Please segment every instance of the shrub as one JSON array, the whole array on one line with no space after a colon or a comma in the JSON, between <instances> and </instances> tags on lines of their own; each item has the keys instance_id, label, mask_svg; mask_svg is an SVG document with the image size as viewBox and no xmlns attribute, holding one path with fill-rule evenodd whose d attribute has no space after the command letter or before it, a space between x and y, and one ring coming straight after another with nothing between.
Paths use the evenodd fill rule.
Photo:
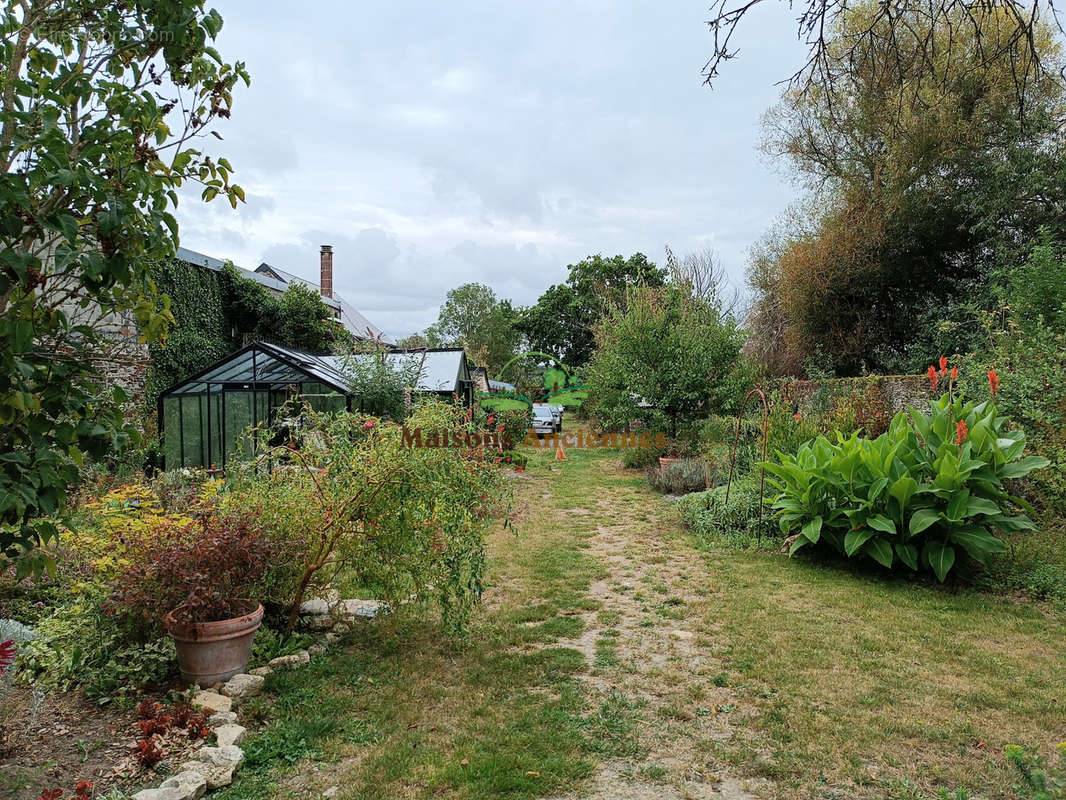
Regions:
<instances>
[{"instance_id":1,"label":"shrub","mask_svg":"<svg viewBox=\"0 0 1066 800\"><path fill-rule=\"evenodd\" d=\"M103 610L108 598L103 587L90 586L40 621L35 629L35 638L23 644L19 654L18 682L36 685L43 689L67 690L81 685L91 697L101 697L131 693L146 685L163 680L173 671L176 654L170 637L150 636L145 640L133 637L117 618L109 615Z\"/></svg>"},{"instance_id":2,"label":"shrub","mask_svg":"<svg viewBox=\"0 0 1066 800\"><path fill-rule=\"evenodd\" d=\"M154 538L160 530L191 525L194 521L187 515L167 513L158 498L148 486L140 483L131 483L113 488L98 498L89 498L71 522L70 527L61 534L61 542L66 552L69 576L99 584L107 581L128 564L126 552L129 543Z\"/></svg>"},{"instance_id":3,"label":"shrub","mask_svg":"<svg viewBox=\"0 0 1066 800\"><path fill-rule=\"evenodd\" d=\"M131 542L126 554L130 564L114 579L109 609L156 630L163 615L173 610L175 620L184 624L225 620L247 612L257 581L267 569L275 550L251 511L244 514L204 515L192 526L168 525L152 537Z\"/></svg>"},{"instance_id":4,"label":"shrub","mask_svg":"<svg viewBox=\"0 0 1066 800\"><path fill-rule=\"evenodd\" d=\"M294 624L300 602L308 590L321 587L337 573L393 606L412 595L436 598L446 628L455 635L461 631L481 593L484 564L484 534L492 514L499 509L505 493L495 450L403 446L401 426L354 414L307 414L308 423L289 448L268 448L265 432L257 459L235 466L222 507L253 505L272 540L292 542L299 557L290 560L287 581L276 586L289 612L289 629ZM449 404L429 400L418 405L408 422L409 428L430 432L464 433L470 425L465 411ZM270 461L276 467L268 472L262 468Z\"/></svg>"},{"instance_id":5,"label":"shrub","mask_svg":"<svg viewBox=\"0 0 1066 800\"><path fill-rule=\"evenodd\" d=\"M659 457L665 453L665 449L655 446L647 447L632 447L623 449L621 453L621 459L624 467L630 469L643 469L658 464Z\"/></svg>"},{"instance_id":6,"label":"shrub","mask_svg":"<svg viewBox=\"0 0 1066 800\"><path fill-rule=\"evenodd\" d=\"M760 481L758 472L753 472L735 480L729 492L729 503L725 503L726 485L718 486L709 490L683 496L679 502L679 511L683 521L697 537L714 541L721 541L744 547L754 546L758 539L773 540L777 535L777 527L773 520L772 511L768 504L763 510L762 526L760 530Z\"/></svg>"},{"instance_id":7,"label":"shrub","mask_svg":"<svg viewBox=\"0 0 1066 800\"><path fill-rule=\"evenodd\" d=\"M654 490L665 494L682 495L707 489L707 478L703 462L698 459L684 459L661 467L652 467L647 472L648 482Z\"/></svg>"},{"instance_id":8,"label":"shrub","mask_svg":"<svg viewBox=\"0 0 1066 800\"><path fill-rule=\"evenodd\" d=\"M523 409L509 409L493 412L490 416L490 427L495 427L500 434L502 440L508 440L513 443L513 447L519 446L526 438L531 423L530 410L524 407Z\"/></svg>"},{"instance_id":9,"label":"shrub","mask_svg":"<svg viewBox=\"0 0 1066 800\"><path fill-rule=\"evenodd\" d=\"M875 439L838 436L835 443L823 437L801 446L795 456L779 452L780 463L765 464L779 493L774 503L782 533L792 533L791 554L806 546L825 542L848 557L867 556L888 568L901 562L911 569L929 568L943 581L955 563L958 548L981 564L1007 547L992 531L1015 532L1034 528L1032 521L1018 510L1004 483L1050 463L1040 456L1021 457L1026 444L1024 432L1004 430L1006 421L989 402L977 404L953 399L950 393L933 402L928 416L915 408L894 417L888 431Z\"/></svg>"}]
</instances>

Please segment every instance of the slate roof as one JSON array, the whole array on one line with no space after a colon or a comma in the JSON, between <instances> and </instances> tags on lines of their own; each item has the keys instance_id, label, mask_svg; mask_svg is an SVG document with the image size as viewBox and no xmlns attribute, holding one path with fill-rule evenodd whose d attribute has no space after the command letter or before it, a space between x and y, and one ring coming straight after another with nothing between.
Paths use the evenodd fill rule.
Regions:
<instances>
[{"instance_id":1,"label":"slate roof","mask_svg":"<svg viewBox=\"0 0 1066 800\"><path fill-rule=\"evenodd\" d=\"M358 338L363 339L375 338L386 344L393 344L392 340L353 306L340 296L336 294L331 298L323 296L322 301L339 312L339 319L348 331ZM263 262L255 271L237 267L243 275L275 291L284 292L290 283L299 282L318 292L319 285ZM187 262L218 271L222 269L224 261L180 246L176 252L177 257Z\"/></svg>"}]
</instances>

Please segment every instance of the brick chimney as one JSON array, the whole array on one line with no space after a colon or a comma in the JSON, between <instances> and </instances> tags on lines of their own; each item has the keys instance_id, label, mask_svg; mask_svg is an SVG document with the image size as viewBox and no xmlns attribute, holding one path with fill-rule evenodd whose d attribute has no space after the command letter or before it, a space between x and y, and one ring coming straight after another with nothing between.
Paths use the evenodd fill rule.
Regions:
<instances>
[{"instance_id":1,"label":"brick chimney","mask_svg":"<svg viewBox=\"0 0 1066 800\"><path fill-rule=\"evenodd\" d=\"M331 245L321 245L320 258L320 291L322 295L329 298L333 298L333 257Z\"/></svg>"}]
</instances>

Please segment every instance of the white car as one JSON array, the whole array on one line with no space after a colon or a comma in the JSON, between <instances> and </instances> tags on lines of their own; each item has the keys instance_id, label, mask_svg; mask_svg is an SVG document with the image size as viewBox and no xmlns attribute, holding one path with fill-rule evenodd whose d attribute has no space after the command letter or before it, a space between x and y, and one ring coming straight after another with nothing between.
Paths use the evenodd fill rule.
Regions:
<instances>
[{"instance_id":1,"label":"white car","mask_svg":"<svg viewBox=\"0 0 1066 800\"><path fill-rule=\"evenodd\" d=\"M544 404L534 404L532 411L532 424L534 432L539 435L544 434L554 434L557 429L557 424L556 417L553 413L550 407Z\"/></svg>"}]
</instances>

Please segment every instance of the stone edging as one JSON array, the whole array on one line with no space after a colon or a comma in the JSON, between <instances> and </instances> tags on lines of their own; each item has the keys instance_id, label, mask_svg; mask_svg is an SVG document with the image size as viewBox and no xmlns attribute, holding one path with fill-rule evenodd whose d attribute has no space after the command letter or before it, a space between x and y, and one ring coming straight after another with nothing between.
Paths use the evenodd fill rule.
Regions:
<instances>
[{"instance_id":1,"label":"stone edging","mask_svg":"<svg viewBox=\"0 0 1066 800\"><path fill-rule=\"evenodd\" d=\"M232 709L234 700L245 700L260 694L266 677L275 669L302 666L310 663L312 653L322 653L361 620L367 620L389 611L386 605L373 601L355 599L341 600L334 592L331 597L311 599L301 604L301 627L322 634L323 641L296 653L271 659L266 666L236 675L217 689L197 690L191 701L193 706L211 712L208 725L216 739L216 746L203 746L195 752L156 788L143 789L132 796L132 800L198 800L208 792L230 784L245 760L243 749L238 746L245 738L248 730L237 723L238 715Z\"/></svg>"}]
</instances>

